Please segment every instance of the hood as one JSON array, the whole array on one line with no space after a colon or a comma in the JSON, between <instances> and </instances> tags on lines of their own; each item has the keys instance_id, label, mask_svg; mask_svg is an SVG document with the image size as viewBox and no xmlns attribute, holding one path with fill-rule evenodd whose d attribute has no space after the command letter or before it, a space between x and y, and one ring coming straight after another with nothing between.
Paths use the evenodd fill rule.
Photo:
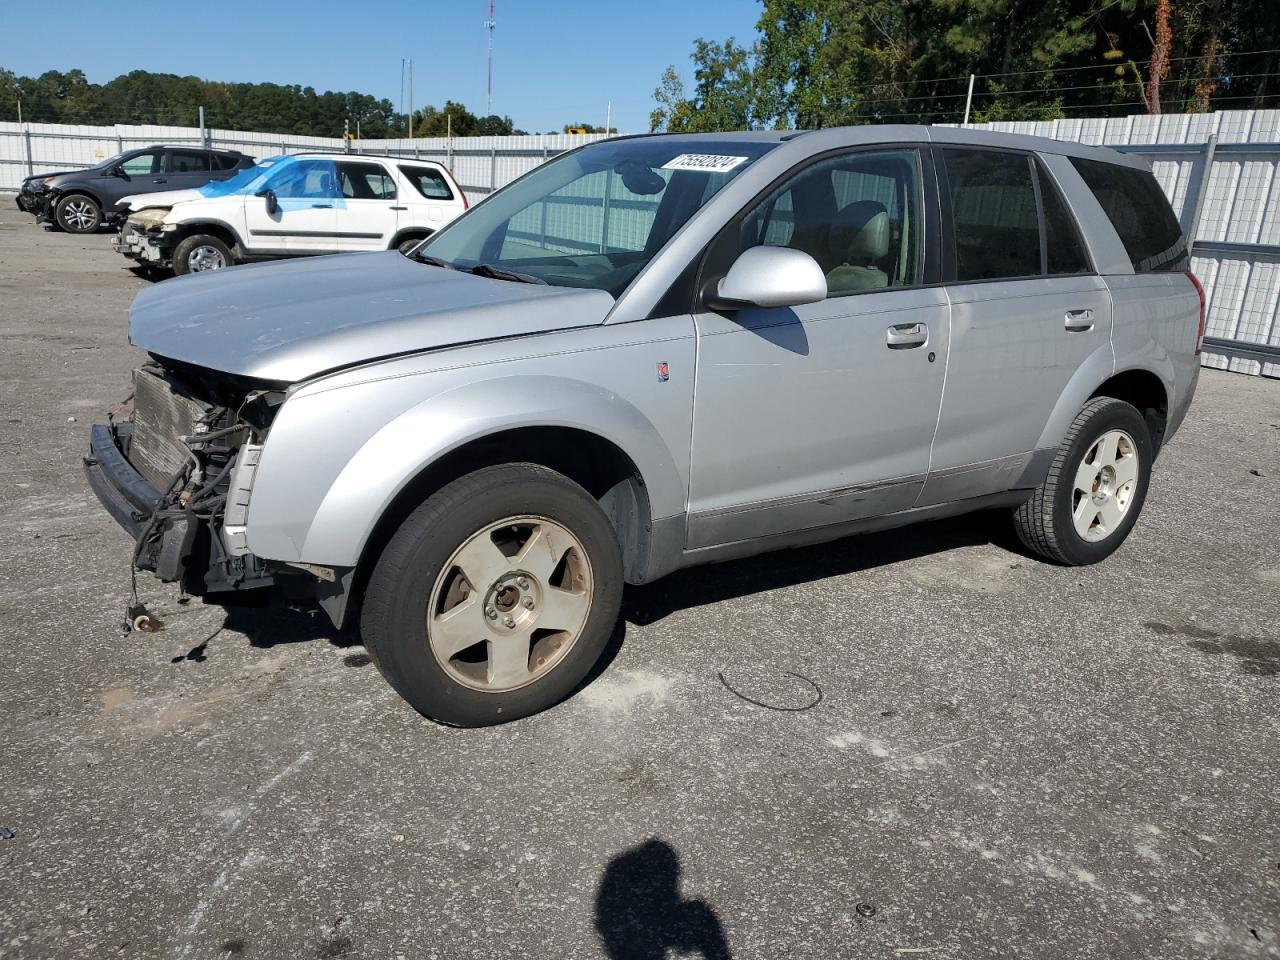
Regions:
<instances>
[{"instance_id":1,"label":"hood","mask_svg":"<svg viewBox=\"0 0 1280 960\"><path fill-rule=\"evenodd\" d=\"M24 177L22 181L23 185L35 183L49 178L62 177L86 173L86 169L72 170L47 172Z\"/></svg>"},{"instance_id":2,"label":"hood","mask_svg":"<svg viewBox=\"0 0 1280 960\"><path fill-rule=\"evenodd\" d=\"M176 204L186 201L204 199L203 195L197 190L192 189L172 190L126 196L117 202L117 207L133 210L155 207L171 207Z\"/></svg>"},{"instance_id":3,"label":"hood","mask_svg":"<svg viewBox=\"0 0 1280 960\"><path fill-rule=\"evenodd\" d=\"M233 374L286 383L302 381L322 373L376 359L476 341L599 324L613 307L614 299L605 291L549 286L490 279L411 260L394 251L295 259L192 274L160 283L139 293L131 309L130 342L157 356Z\"/></svg>"}]
</instances>

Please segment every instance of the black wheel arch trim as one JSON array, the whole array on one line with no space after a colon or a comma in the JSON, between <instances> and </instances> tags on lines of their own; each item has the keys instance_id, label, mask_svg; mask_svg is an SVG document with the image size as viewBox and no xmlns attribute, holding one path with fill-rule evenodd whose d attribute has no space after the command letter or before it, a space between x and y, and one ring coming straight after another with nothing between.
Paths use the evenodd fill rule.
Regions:
<instances>
[{"instance_id":1,"label":"black wheel arch trim","mask_svg":"<svg viewBox=\"0 0 1280 960\"><path fill-rule=\"evenodd\" d=\"M170 234L168 242L170 247L176 247L177 243L198 232L202 228L214 227L225 231L232 239L233 253L241 256L246 250L244 243L236 229L230 223L214 218L203 218L195 221L185 221L176 225L177 229Z\"/></svg>"}]
</instances>

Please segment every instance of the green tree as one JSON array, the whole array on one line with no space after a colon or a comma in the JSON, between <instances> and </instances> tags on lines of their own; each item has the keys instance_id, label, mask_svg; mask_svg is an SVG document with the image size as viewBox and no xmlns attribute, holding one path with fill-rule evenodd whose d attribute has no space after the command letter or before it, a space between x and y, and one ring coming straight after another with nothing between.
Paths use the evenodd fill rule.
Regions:
<instances>
[{"instance_id":1,"label":"green tree","mask_svg":"<svg viewBox=\"0 0 1280 960\"><path fill-rule=\"evenodd\" d=\"M1277 103L1276 73L1280 63L1280 19L1273 11L1274 0L859 0L763 0L756 38L749 52L732 42L694 41L695 89L689 95L674 67L665 71L655 95L651 129L704 130L773 126L809 128L864 122L954 122L962 119L969 73L976 74L972 119L980 121L1263 106Z\"/></svg>"},{"instance_id":2,"label":"green tree","mask_svg":"<svg viewBox=\"0 0 1280 960\"><path fill-rule=\"evenodd\" d=\"M93 124L133 123L196 126L200 107L204 106L206 123L213 128L299 135L340 136L346 124L368 139L405 136L407 119L396 112L391 101L356 92L319 91L298 85L207 81L197 77L134 71L99 85L89 83L81 71L49 71L35 78L19 76L0 67L0 120L16 120L21 99L23 119L34 122ZM444 136L451 115L456 136L513 134L517 132L510 117L477 117L461 105L448 100L443 109L427 107L415 114L414 135Z\"/></svg>"},{"instance_id":3,"label":"green tree","mask_svg":"<svg viewBox=\"0 0 1280 960\"><path fill-rule=\"evenodd\" d=\"M695 86L692 97L687 97L683 82L673 67L666 68L654 96L659 105L650 115L651 130L665 130L675 132L694 132L754 128L762 121L761 106L768 101L757 88L758 76L753 53L736 44L732 37L721 44L699 38L694 43L693 61Z\"/></svg>"}]
</instances>

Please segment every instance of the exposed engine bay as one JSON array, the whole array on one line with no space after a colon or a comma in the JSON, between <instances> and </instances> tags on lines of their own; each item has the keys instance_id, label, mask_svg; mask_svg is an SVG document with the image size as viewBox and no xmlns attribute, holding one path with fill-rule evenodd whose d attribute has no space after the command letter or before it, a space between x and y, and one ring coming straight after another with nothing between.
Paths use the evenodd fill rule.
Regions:
<instances>
[{"instance_id":1,"label":"exposed engine bay","mask_svg":"<svg viewBox=\"0 0 1280 960\"><path fill-rule=\"evenodd\" d=\"M278 387L159 359L134 371L133 413L125 421L111 424L113 444L156 495L152 511L135 510L137 544L133 560L135 568L154 572L162 581L179 583L186 592L197 595L254 589L279 584L279 575L247 550L243 531L253 473L268 426L285 393Z\"/></svg>"}]
</instances>

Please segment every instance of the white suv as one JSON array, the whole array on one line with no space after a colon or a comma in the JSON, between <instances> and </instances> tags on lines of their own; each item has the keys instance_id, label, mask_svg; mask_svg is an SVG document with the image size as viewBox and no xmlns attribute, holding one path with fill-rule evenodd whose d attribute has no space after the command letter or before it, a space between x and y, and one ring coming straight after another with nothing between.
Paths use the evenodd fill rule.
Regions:
<instances>
[{"instance_id":1,"label":"white suv","mask_svg":"<svg viewBox=\"0 0 1280 960\"><path fill-rule=\"evenodd\" d=\"M225 181L209 183L201 188L125 197L119 204L128 216L113 246L122 254L148 267L169 268L179 275L257 260L330 253L395 249L406 252L467 209L466 196L445 167L436 162L404 158L358 155L301 154L269 158Z\"/></svg>"}]
</instances>

